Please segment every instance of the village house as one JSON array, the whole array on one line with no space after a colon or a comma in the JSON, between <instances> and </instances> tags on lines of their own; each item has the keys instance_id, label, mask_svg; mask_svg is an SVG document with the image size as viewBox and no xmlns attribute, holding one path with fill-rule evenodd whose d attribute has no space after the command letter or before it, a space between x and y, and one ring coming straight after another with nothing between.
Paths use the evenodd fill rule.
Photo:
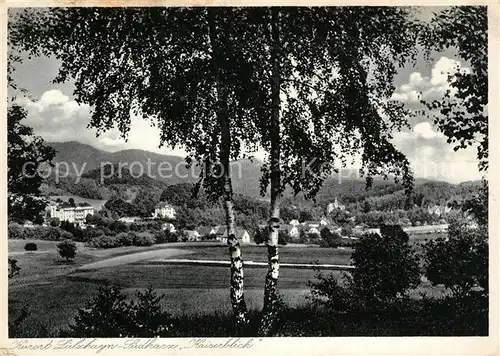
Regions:
<instances>
[{"instance_id":1,"label":"village house","mask_svg":"<svg viewBox=\"0 0 500 356\"><path fill-rule=\"evenodd\" d=\"M86 215L94 215L94 207L87 203L79 203L74 206L66 202L58 204L50 204L50 217L59 219L61 221L67 221L71 223L75 223L82 226L85 222Z\"/></svg>"},{"instance_id":2,"label":"village house","mask_svg":"<svg viewBox=\"0 0 500 356\"><path fill-rule=\"evenodd\" d=\"M284 224L280 226L280 230L286 231L291 238L298 238L300 235L300 231L299 226L288 224Z\"/></svg>"},{"instance_id":3,"label":"village house","mask_svg":"<svg viewBox=\"0 0 500 356\"><path fill-rule=\"evenodd\" d=\"M298 220L294 219L295 220L292 220L288 223L291 225L296 226L300 225L300 222Z\"/></svg>"},{"instance_id":4,"label":"village house","mask_svg":"<svg viewBox=\"0 0 500 356\"><path fill-rule=\"evenodd\" d=\"M336 197L335 200L333 203L329 203L327 207L327 214L329 214L335 210L345 210L345 205L339 204L338 200Z\"/></svg>"},{"instance_id":5,"label":"village house","mask_svg":"<svg viewBox=\"0 0 500 356\"><path fill-rule=\"evenodd\" d=\"M175 226L171 223L163 223L161 228L163 229L161 230L166 230L172 233L175 232L176 232Z\"/></svg>"},{"instance_id":6,"label":"village house","mask_svg":"<svg viewBox=\"0 0 500 356\"><path fill-rule=\"evenodd\" d=\"M328 225L329 225L329 222L325 219L320 219L322 220L314 221L306 221L302 224L303 226L311 228L311 227L318 228Z\"/></svg>"},{"instance_id":7,"label":"village house","mask_svg":"<svg viewBox=\"0 0 500 356\"><path fill-rule=\"evenodd\" d=\"M242 243L246 243L244 244L250 243L250 235L247 230L239 228L235 228L235 235L238 240ZM213 229L215 229L216 240L225 243L227 243L227 227L223 226L217 226Z\"/></svg>"},{"instance_id":8,"label":"village house","mask_svg":"<svg viewBox=\"0 0 500 356\"><path fill-rule=\"evenodd\" d=\"M200 236L204 236L215 235L217 230L216 228L203 226L199 226L196 230L200 235Z\"/></svg>"},{"instance_id":9,"label":"village house","mask_svg":"<svg viewBox=\"0 0 500 356\"><path fill-rule=\"evenodd\" d=\"M169 204L166 202L160 202L155 206L155 210L153 216L155 218L160 218L175 219L176 210Z\"/></svg>"},{"instance_id":10,"label":"village house","mask_svg":"<svg viewBox=\"0 0 500 356\"><path fill-rule=\"evenodd\" d=\"M135 216L126 216L118 219L119 222L127 223L129 224L143 220L139 217Z\"/></svg>"},{"instance_id":11,"label":"village house","mask_svg":"<svg viewBox=\"0 0 500 356\"><path fill-rule=\"evenodd\" d=\"M201 237L199 233L195 230L183 230L184 233L187 237L187 241L192 242L200 241L201 239Z\"/></svg>"},{"instance_id":12,"label":"village house","mask_svg":"<svg viewBox=\"0 0 500 356\"><path fill-rule=\"evenodd\" d=\"M452 210L452 208L444 205L443 206L435 205L433 206L429 206L427 210L428 210L428 213L432 215L443 216L451 212Z\"/></svg>"}]
</instances>

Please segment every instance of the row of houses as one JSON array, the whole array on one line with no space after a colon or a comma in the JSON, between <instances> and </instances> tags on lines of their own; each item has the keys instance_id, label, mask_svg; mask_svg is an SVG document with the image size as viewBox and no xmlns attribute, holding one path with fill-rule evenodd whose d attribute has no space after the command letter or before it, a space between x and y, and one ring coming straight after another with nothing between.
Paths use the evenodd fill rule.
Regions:
<instances>
[{"instance_id":1,"label":"row of houses","mask_svg":"<svg viewBox=\"0 0 500 356\"><path fill-rule=\"evenodd\" d=\"M228 231L226 226L222 226L218 225L213 227L200 226L195 230L187 230L183 231L188 235L188 241L200 241L202 237L209 236L214 237L214 240L225 243L227 242L228 235ZM236 238L241 242L239 243L248 244L251 242L251 236L249 232L245 229L236 227L235 234Z\"/></svg>"}]
</instances>

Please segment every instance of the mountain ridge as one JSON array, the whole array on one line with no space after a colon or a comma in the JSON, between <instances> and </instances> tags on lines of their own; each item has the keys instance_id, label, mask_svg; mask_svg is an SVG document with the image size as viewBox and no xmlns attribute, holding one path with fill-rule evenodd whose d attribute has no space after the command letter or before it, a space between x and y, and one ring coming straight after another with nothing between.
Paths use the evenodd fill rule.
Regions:
<instances>
[{"instance_id":1,"label":"mountain ridge","mask_svg":"<svg viewBox=\"0 0 500 356\"><path fill-rule=\"evenodd\" d=\"M191 171L186 168L184 158L176 155L168 155L137 149L128 149L111 152L96 148L91 145L75 141L68 141L64 142L47 142L47 144L55 148L57 152L53 163L67 162L70 167L70 175L77 172L71 172L73 164L84 173L100 168L102 163L108 162L112 164L127 163L130 170L136 174L140 172L142 166L143 174L147 171L149 158L153 163L151 170L156 175L151 177L168 184L189 183L194 183L198 181L195 169L191 168ZM240 168L233 168L232 174L234 191L261 200L259 183L261 174L261 162L257 159L242 159L231 163L240 163ZM327 192L329 196L338 194L343 191L350 190L359 192L365 179L357 174L357 170L352 170L347 178L343 175L339 184L339 177L328 178L324 183L320 191L319 196ZM457 187L477 184L477 181L463 182L456 184L434 179L415 178L415 184L420 185L428 183L440 186ZM374 184L381 186L400 186L389 179L376 178ZM167 176L160 177L159 167L161 163L172 171ZM287 196L293 195L288 191Z\"/></svg>"}]
</instances>

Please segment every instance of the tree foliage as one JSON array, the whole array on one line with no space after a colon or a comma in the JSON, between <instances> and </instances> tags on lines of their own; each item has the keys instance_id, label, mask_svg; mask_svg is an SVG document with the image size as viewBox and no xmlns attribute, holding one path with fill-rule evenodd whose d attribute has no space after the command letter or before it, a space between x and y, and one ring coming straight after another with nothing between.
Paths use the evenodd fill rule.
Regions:
<instances>
[{"instance_id":1,"label":"tree foliage","mask_svg":"<svg viewBox=\"0 0 500 356\"><path fill-rule=\"evenodd\" d=\"M74 322L70 324L70 329L64 333L74 337L149 337L170 336L172 331L171 318L169 314L163 310L160 303L164 296L156 294L152 287L148 287L145 291L136 291L136 300L127 301L126 297L118 287L100 287L96 296L87 302L85 308L79 310L75 317Z\"/></svg>"},{"instance_id":2,"label":"tree foliage","mask_svg":"<svg viewBox=\"0 0 500 356\"><path fill-rule=\"evenodd\" d=\"M57 244L57 246L60 256L64 258L68 261L71 259L75 258L76 254L77 247L75 242L70 240L65 240Z\"/></svg>"},{"instance_id":3,"label":"tree foliage","mask_svg":"<svg viewBox=\"0 0 500 356\"><path fill-rule=\"evenodd\" d=\"M480 171L485 171L488 167L488 17L486 6L454 6L437 13L428 27L423 30L419 41L429 50L441 50L452 47L456 48L461 59L465 60L471 69L461 71L458 66L453 73L449 74L449 87L441 99L422 102L430 109L435 122L448 139L448 143L454 143L454 151L477 144L477 158Z\"/></svg>"},{"instance_id":4,"label":"tree foliage","mask_svg":"<svg viewBox=\"0 0 500 356\"><path fill-rule=\"evenodd\" d=\"M41 168L52 160L55 155L55 150L45 144L43 139L34 135L33 129L22 124L21 121L27 117L27 111L15 104L8 108L7 117L7 133L8 199L8 214L10 220L20 222L27 220L39 223L43 220L41 213L45 210L46 202L40 196L40 186L42 182L42 177L37 173Z\"/></svg>"},{"instance_id":5,"label":"tree foliage","mask_svg":"<svg viewBox=\"0 0 500 356\"><path fill-rule=\"evenodd\" d=\"M381 226L381 234L370 233L363 236L357 245L351 257L352 263L355 268L352 274L352 288L368 302L381 302L392 301L405 296L409 289L416 287L420 282L420 270L418 257L415 250L408 243L408 235L398 226Z\"/></svg>"}]
</instances>

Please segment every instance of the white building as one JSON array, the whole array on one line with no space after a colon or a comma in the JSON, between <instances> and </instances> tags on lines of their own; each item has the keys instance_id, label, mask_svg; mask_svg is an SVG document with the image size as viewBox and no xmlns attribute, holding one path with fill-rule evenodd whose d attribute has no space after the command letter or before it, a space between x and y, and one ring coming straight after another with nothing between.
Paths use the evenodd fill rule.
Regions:
<instances>
[{"instance_id":1,"label":"white building","mask_svg":"<svg viewBox=\"0 0 500 356\"><path fill-rule=\"evenodd\" d=\"M161 202L156 205L154 214L153 215L154 218L160 218L175 219L175 215L176 213L174 208L169 204L165 202Z\"/></svg>"},{"instance_id":2,"label":"white building","mask_svg":"<svg viewBox=\"0 0 500 356\"><path fill-rule=\"evenodd\" d=\"M119 222L128 223L130 224L131 223L137 222L143 220L139 217L135 216L126 216L118 219Z\"/></svg>"},{"instance_id":3,"label":"white building","mask_svg":"<svg viewBox=\"0 0 500 356\"><path fill-rule=\"evenodd\" d=\"M339 204L338 200L336 197L335 200L333 203L329 203L327 207L327 214L330 214L332 211L337 210L345 210L345 205L343 205Z\"/></svg>"},{"instance_id":4,"label":"white building","mask_svg":"<svg viewBox=\"0 0 500 356\"><path fill-rule=\"evenodd\" d=\"M74 206L69 205L69 203L61 203L63 204L51 205L50 208L50 214L51 218L57 218L61 221L67 221L71 223L76 223L82 225L85 221L86 215L94 215L94 207L87 203L81 203Z\"/></svg>"}]
</instances>

